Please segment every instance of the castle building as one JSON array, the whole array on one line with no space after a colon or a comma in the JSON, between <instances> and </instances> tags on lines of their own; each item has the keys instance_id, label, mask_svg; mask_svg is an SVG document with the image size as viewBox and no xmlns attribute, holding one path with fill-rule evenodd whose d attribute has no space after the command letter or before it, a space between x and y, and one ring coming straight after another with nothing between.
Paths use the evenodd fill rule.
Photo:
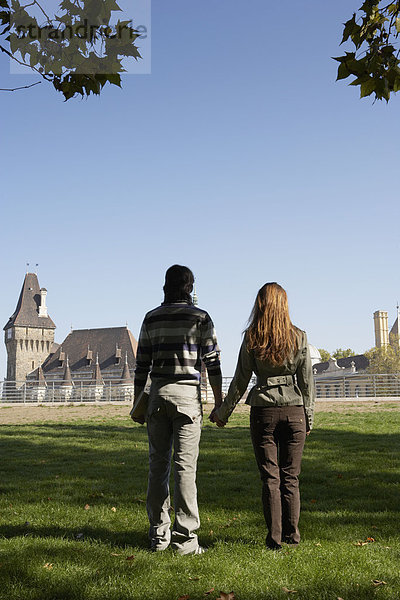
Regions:
<instances>
[{"instance_id":1,"label":"castle building","mask_svg":"<svg viewBox=\"0 0 400 600\"><path fill-rule=\"evenodd\" d=\"M365 355L357 355L338 359L331 358L325 362L313 363L313 367L317 398L354 397L368 397L376 394L380 386L386 395L398 395L398 384L396 376L392 381L390 375L382 381L367 372L369 361ZM380 310L373 313L375 340L375 347L380 348L390 345L400 344L399 338L400 322L400 313L399 306L397 306L397 316L390 331L388 323L388 312Z\"/></svg>"},{"instance_id":2,"label":"castle building","mask_svg":"<svg viewBox=\"0 0 400 600\"><path fill-rule=\"evenodd\" d=\"M53 390L57 390L57 399L71 399L75 396L81 399L94 399L99 400L107 398L130 399L133 395L133 373L136 361L137 342L127 327L119 327L73 330L61 344L54 344L54 334L56 326L48 314L46 303L47 289L40 288L36 273L27 273L25 277L16 309L4 328L7 353L7 389L30 389L37 400L46 400L52 389L52 401L55 397Z\"/></svg>"},{"instance_id":3,"label":"castle building","mask_svg":"<svg viewBox=\"0 0 400 600\"><path fill-rule=\"evenodd\" d=\"M7 353L7 380L21 384L25 381L27 374L39 367L54 349L54 334L56 326L48 314L46 303L47 289L39 287L38 279L36 273L26 273L16 309L4 327Z\"/></svg>"}]
</instances>

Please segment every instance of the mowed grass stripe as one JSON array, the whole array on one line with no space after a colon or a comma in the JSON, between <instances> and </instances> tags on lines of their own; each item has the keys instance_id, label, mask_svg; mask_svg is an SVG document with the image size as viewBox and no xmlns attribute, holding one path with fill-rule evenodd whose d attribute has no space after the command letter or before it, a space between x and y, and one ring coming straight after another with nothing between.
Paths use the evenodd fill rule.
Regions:
<instances>
[{"instance_id":1,"label":"mowed grass stripe","mask_svg":"<svg viewBox=\"0 0 400 600\"><path fill-rule=\"evenodd\" d=\"M234 414L224 431L204 423L198 473L199 502L202 521L199 540L210 548L204 556L180 557L169 551L155 555L147 551L147 519L145 505L147 466L147 441L145 429L131 424L128 418L93 411L93 418L68 419L68 409L62 410L62 422L0 425L0 598L9 600L114 599L176 600L187 594L191 600L216 599L221 591L234 591L238 600L258 600L290 597L309 600L330 599L400 598L399 563L400 432L398 407L394 403L363 411L350 406L337 412L318 412L314 431L306 443L301 479L302 505L301 523L302 544L275 554L264 549L265 530L260 503L261 488L250 441L247 409Z\"/></svg>"}]
</instances>

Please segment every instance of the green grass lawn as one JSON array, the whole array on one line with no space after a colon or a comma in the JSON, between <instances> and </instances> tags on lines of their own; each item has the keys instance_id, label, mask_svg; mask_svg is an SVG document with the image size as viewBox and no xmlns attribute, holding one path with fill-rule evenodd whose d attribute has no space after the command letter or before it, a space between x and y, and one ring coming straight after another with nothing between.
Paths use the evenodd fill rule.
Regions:
<instances>
[{"instance_id":1,"label":"green grass lawn","mask_svg":"<svg viewBox=\"0 0 400 600\"><path fill-rule=\"evenodd\" d=\"M400 410L389 404L374 411L318 412L315 428L306 444L301 479L302 505L300 546L275 553L264 548L265 531L260 502L261 487L250 442L247 411L234 415L223 431L206 422L202 436L198 475L199 504L202 522L199 541L210 549L205 555L182 557L170 551L154 554L147 551L147 519L145 505L147 466L147 441L145 429L120 416L109 417L97 413L93 419L0 426L0 598L10 600L116 599L153 600L174 600L187 595L192 600L217 599L219 591L234 592L237 600L279 599L288 597L302 599L400 599L400 593Z\"/></svg>"}]
</instances>

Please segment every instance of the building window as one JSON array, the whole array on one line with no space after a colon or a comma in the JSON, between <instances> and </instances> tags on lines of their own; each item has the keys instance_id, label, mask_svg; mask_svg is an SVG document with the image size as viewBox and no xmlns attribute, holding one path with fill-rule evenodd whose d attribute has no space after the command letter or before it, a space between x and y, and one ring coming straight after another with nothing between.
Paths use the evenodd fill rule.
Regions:
<instances>
[{"instance_id":1,"label":"building window","mask_svg":"<svg viewBox=\"0 0 400 600\"><path fill-rule=\"evenodd\" d=\"M7 339L11 339L12 337L12 330L11 328L7 330Z\"/></svg>"},{"instance_id":2,"label":"building window","mask_svg":"<svg viewBox=\"0 0 400 600\"><path fill-rule=\"evenodd\" d=\"M35 366L35 364L33 360L32 362L32 370L34 370Z\"/></svg>"}]
</instances>

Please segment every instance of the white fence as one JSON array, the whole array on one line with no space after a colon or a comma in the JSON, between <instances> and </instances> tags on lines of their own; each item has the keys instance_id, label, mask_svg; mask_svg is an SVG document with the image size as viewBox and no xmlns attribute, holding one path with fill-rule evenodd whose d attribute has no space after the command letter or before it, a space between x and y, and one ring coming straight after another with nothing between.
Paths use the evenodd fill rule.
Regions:
<instances>
[{"instance_id":1,"label":"white fence","mask_svg":"<svg viewBox=\"0 0 400 600\"><path fill-rule=\"evenodd\" d=\"M73 384L61 380L42 382L33 381L25 382L14 382L8 381L0 382L0 403L34 403L97 402L121 402L133 400L133 384L122 384L117 380L105 381L103 385L97 385L88 379L80 381L75 380ZM400 398L400 374L382 374L377 375L361 374L354 374L332 377L320 375L315 377L316 395L317 399L361 398ZM213 395L209 385L202 381L201 392L203 402L213 402ZM223 377L223 392L227 393L232 377ZM248 389L257 383L254 376L250 381Z\"/></svg>"},{"instance_id":2,"label":"white fence","mask_svg":"<svg viewBox=\"0 0 400 600\"><path fill-rule=\"evenodd\" d=\"M331 377L322 375L315 377L316 395L317 398L328 398L332 399L339 398L376 398L387 397L400 398L400 374L360 374L355 374Z\"/></svg>"},{"instance_id":3,"label":"white fence","mask_svg":"<svg viewBox=\"0 0 400 600\"><path fill-rule=\"evenodd\" d=\"M15 382L5 381L0 384L0 403L39 403L92 402L120 402L133 400L133 384L122 384L117 381L105 381L103 385L97 385L88 380L80 381L74 381L72 386L70 382L58 380L53 382L46 381L46 383L34 381L24 382Z\"/></svg>"}]
</instances>

